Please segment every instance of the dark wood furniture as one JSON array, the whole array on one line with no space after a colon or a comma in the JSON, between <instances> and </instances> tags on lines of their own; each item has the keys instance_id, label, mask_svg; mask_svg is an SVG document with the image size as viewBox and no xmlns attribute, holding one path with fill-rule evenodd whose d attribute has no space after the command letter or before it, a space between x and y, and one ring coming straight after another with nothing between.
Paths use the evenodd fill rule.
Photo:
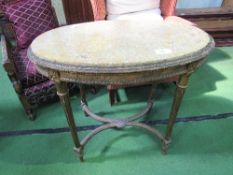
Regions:
<instances>
[{"instance_id":1,"label":"dark wood furniture","mask_svg":"<svg viewBox=\"0 0 233 175\"><path fill-rule=\"evenodd\" d=\"M214 37L217 46L232 46L233 44L233 1L231 0L224 0L222 6L218 8L200 9L178 9L176 13L178 17L179 16L195 23L201 28L207 32Z\"/></svg>"},{"instance_id":2,"label":"dark wood furniture","mask_svg":"<svg viewBox=\"0 0 233 175\"><path fill-rule=\"evenodd\" d=\"M63 5L66 19L67 23L67 24L71 24L83 22L92 21L94 20L94 17L92 11L92 7L90 1L91 0L63 0Z\"/></svg>"},{"instance_id":3,"label":"dark wood furniture","mask_svg":"<svg viewBox=\"0 0 233 175\"><path fill-rule=\"evenodd\" d=\"M122 129L125 127L132 126L142 128L148 131L158 138L162 144L162 149L165 153L171 140L172 130L183 96L188 85L188 81L190 76L197 68L203 64L207 56L214 46L214 41L208 34L197 28L189 25L177 24L170 22L152 23L148 21L137 23L133 21L101 21L103 22L87 23L62 27L43 34L33 41L28 52L29 57L37 66L39 72L53 80L57 88L57 93L64 108L76 151L80 157L81 162L83 159L83 150L85 145L93 136L106 129L113 128ZM158 81L178 76L179 77L173 103L168 121L167 130L164 135L156 129L144 123L135 121L147 114L153 105L153 85L149 100L146 108L140 113L127 118L112 119L104 118L91 112L85 101L81 101L82 108L90 117L103 123L103 124L92 131L81 141L79 141L77 129L70 103L67 87L67 82L75 82L79 84L102 85L114 84L120 86L146 84L154 84ZM45 41L48 44L44 45Z\"/></svg>"}]
</instances>

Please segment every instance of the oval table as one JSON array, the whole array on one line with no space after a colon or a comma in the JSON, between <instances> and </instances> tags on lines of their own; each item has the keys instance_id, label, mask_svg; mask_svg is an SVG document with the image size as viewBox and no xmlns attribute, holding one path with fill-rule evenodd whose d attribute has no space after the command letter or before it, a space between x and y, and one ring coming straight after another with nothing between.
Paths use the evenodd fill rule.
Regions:
<instances>
[{"instance_id":1,"label":"oval table","mask_svg":"<svg viewBox=\"0 0 233 175\"><path fill-rule=\"evenodd\" d=\"M162 150L166 151L171 139L172 130L185 90L188 85L188 80L190 76L198 67L204 63L209 53L214 47L214 41L207 33L195 27L184 24L179 24L171 22L161 22L150 20L146 21L104 21L71 25L58 28L45 33L36 38L32 43L28 51L28 56L36 65L39 72L54 81L57 89L57 93L64 108L76 150L82 162L83 158L83 150L84 146L93 136L102 131L109 128L122 128L128 126L133 126L143 128L155 135L162 143ZM86 84L97 85L107 85L112 84L121 86L127 85L154 84L158 81L179 76L175 94L168 121L166 133L164 135L154 128L144 123L134 121L148 114L153 104L153 98L149 98L147 107L140 113L124 119L113 119L103 118L91 112L87 105L86 101L83 99L81 103L83 109L87 115L99 121L103 122L103 125L94 130L81 141L79 141L78 134L74 120L69 98L67 86L67 82L74 82L82 85Z\"/></svg>"}]
</instances>

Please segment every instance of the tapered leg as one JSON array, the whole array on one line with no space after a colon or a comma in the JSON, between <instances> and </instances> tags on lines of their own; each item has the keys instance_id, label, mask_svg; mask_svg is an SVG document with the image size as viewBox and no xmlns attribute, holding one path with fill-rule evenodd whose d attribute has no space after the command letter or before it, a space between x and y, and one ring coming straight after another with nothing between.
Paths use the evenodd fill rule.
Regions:
<instances>
[{"instance_id":1,"label":"tapered leg","mask_svg":"<svg viewBox=\"0 0 233 175\"><path fill-rule=\"evenodd\" d=\"M186 89L188 85L188 81L190 76L189 72L188 74L181 75L179 78L179 81L178 81L176 90L175 95L173 102L172 108L171 109L169 118L166 132L165 136L165 140L166 140L163 144L162 149L165 153L168 147L169 142L170 144L170 140L172 133L173 127L176 120L177 114L179 110L184 94Z\"/></svg>"},{"instance_id":2,"label":"tapered leg","mask_svg":"<svg viewBox=\"0 0 233 175\"><path fill-rule=\"evenodd\" d=\"M58 81L55 83L57 89L57 93L60 99L60 101L64 109L65 114L67 119L72 137L75 146L74 150L78 152L80 160L83 161L82 146L80 143L78 136L78 133L76 127L75 121L74 119L72 110L69 97L69 92L67 87L67 83Z\"/></svg>"}]
</instances>

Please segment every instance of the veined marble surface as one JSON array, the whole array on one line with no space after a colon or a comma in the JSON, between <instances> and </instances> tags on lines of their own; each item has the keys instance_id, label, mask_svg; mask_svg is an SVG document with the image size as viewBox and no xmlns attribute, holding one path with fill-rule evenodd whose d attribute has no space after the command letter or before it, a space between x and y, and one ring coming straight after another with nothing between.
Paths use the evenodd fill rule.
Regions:
<instances>
[{"instance_id":1,"label":"veined marble surface","mask_svg":"<svg viewBox=\"0 0 233 175\"><path fill-rule=\"evenodd\" d=\"M196 27L179 23L181 24L170 22L160 22L151 20L139 21L131 21L124 20L120 21L103 21L72 25L58 28L45 33L36 38L30 46L29 57L37 64L50 67L56 65L59 70L64 65L67 67L73 67L72 70L77 66L77 72L81 66L84 71L89 72L94 67L96 72L101 72L101 68L113 68L112 72L117 72L117 68L137 67L149 65L156 69L192 61L192 55L194 55L210 45L212 41L208 34ZM197 59L198 56L193 59Z\"/></svg>"}]
</instances>

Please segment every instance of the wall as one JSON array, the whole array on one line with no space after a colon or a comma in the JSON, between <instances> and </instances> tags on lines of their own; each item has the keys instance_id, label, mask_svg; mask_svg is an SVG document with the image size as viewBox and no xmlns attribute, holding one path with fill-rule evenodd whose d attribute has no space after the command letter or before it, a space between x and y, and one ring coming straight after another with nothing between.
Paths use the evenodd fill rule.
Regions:
<instances>
[{"instance_id":1,"label":"wall","mask_svg":"<svg viewBox=\"0 0 233 175\"><path fill-rule=\"evenodd\" d=\"M219 7L222 5L223 0L178 0L177 8L204 8Z\"/></svg>"}]
</instances>

